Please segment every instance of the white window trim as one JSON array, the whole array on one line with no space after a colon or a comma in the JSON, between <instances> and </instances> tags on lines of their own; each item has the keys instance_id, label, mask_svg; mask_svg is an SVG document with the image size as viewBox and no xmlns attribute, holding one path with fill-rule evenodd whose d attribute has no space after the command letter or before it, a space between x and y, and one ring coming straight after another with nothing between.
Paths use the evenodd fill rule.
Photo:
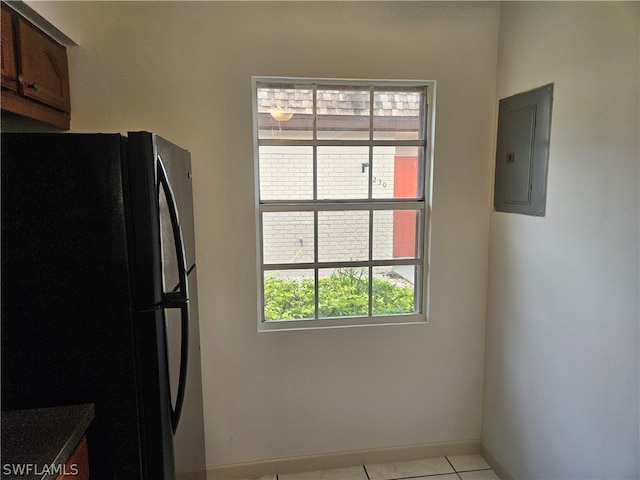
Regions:
<instances>
[{"instance_id":1,"label":"white window trim","mask_svg":"<svg viewBox=\"0 0 640 480\"><path fill-rule=\"evenodd\" d=\"M252 98L255 210L257 277L257 326L259 332L344 328L371 326L427 324L429 317L430 293L431 216L433 183L436 98L436 80L417 81L411 80L350 79L253 76L252 81ZM421 288L419 312L405 314L295 320L264 321L263 294L262 230L261 213L267 211L287 211L289 202L272 201L267 204L260 204L260 193L257 89L258 83L290 83L288 82L313 83L325 85L426 86L426 116L424 164L424 207L422 211L424 229L421 236L422 254L422 264L420 285L416 284L416 289ZM343 209L353 210L358 205L354 202L343 204L331 202L330 209ZM410 204L415 209L415 204L411 202L387 202L382 200L378 202L387 209L390 203L396 208ZM372 201L367 199L362 206L370 210ZM296 265L302 268L306 266L314 267L315 263ZM386 265L386 261L374 261L375 265ZM314 210L311 204L323 201L309 201L309 209ZM407 260L407 264L415 264L415 260ZM362 141L363 145L370 145L370 141ZM364 266L368 266L372 262L363 261ZM303 202L295 202L298 209ZM397 264L399 260L392 260L390 264ZM332 266L322 261L323 266ZM318 145L324 142L317 139ZM337 267L341 262L335 262Z\"/></svg>"}]
</instances>

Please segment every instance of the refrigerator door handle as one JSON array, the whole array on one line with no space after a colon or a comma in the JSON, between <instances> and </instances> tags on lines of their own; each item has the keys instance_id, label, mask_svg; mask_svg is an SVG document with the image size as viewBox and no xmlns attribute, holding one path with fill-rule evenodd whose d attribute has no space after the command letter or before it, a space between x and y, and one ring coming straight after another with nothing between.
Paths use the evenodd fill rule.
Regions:
<instances>
[{"instance_id":1,"label":"refrigerator door handle","mask_svg":"<svg viewBox=\"0 0 640 480\"><path fill-rule=\"evenodd\" d=\"M161 158L158 154L157 162L159 186L161 186L166 196L170 218L178 265L178 286L172 292L163 292L163 306L168 307L178 307L187 300L186 263L186 257L175 197L164 166Z\"/></svg>"},{"instance_id":2,"label":"refrigerator door handle","mask_svg":"<svg viewBox=\"0 0 640 480\"><path fill-rule=\"evenodd\" d=\"M179 282L177 288L170 292L163 292L162 303L163 308L181 308L181 338L178 389L176 396L175 405L171 406L171 417L172 431L176 432L178 425L185 395L188 355L189 346L188 342L189 336L189 315L187 291L186 257L175 197L161 158L158 154L157 162L159 186L163 189L167 201L177 258Z\"/></svg>"},{"instance_id":3,"label":"refrigerator door handle","mask_svg":"<svg viewBox=\"0 0 640 480\"><path fill-rule=\"evenodd\" d=\"M189 324L190 320L189 315L188 304L184 303L181 307L181 336L180 363L178 387L175 404L171 409L171 421L174 434L176 433L183 405L186 387L186 380L188 363L189 341Z\"/></svg>"}]
</instances>

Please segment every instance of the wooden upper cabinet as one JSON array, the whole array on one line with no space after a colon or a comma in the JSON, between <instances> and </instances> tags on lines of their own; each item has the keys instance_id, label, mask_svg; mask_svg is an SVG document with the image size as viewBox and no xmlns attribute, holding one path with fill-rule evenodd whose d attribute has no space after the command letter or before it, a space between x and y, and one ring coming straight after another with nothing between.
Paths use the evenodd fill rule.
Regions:
<instances>
[{"instance_id":1,"label":"wooden upper cabinet","mask_svg":"<svg viewBox=\"0 0 640 480\"><path fill-rule=\"evenodd\" d=\"M70 129L70 91L66 48L42 32L3 2L1 24L2 36L2 110L50 124L63 129Z\"/></svg>"},{"instance_id":2,"label":"wooden upper cabinet","mask_svg":"<svg viewBox=\"0 0 640 480\"><path fill-rule=\"evenodd\" d=\"M9 10L2 4L1 19L1 83L3 87L16 91L18 90L18 78L15 51L14 32L12 16Z\"/></svg>"},{"instance_id":3,"label":"wooden upper cabinet","mask_svg":"<svg viewBox=\"0 0 640 480\"><path fill-rule=\"evenodd\" d=\"M22 88L22 93L26 96L66 112L70 112L69 81L66 48L58 44L20 17L17 22L17 34L20 56L20 67L19 82Z\"/></svg>"}]
</instances>

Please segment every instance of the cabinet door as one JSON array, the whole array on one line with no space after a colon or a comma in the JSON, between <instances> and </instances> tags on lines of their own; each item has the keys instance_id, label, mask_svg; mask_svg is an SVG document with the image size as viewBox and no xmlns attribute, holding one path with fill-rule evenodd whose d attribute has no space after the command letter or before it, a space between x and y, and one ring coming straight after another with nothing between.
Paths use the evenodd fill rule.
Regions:
<instances>
[{"instance_id":1,"label":"cabinet door","mask_svg":"<svg viewBox=\"0 0 640 480\"><path fill-rule=\"evenodd\" d=\"M2 3L1 18L1 86L16 91L18 90L17 73L14 39L14 31L11 11Z\"/></svg>"},{"instance_id":2,"label":"cabinet door","mask_svg":"<svg viewBox=\"0 0 640 480\"><path fill-rule=\"evenodd\" d=\"M20 68L22 92L26 96L66 112L70 112L70 103L68 70L66 48L58 44L54 41L25 21L19 18L17 24L20 55Z\"/></svg>"},{"instance_id":3,"label":"cabinet door","mask_svg":"<svg viewBox=\"0 0 640 480\"><path fill-rule=\"evenodd\" d=\"M84 435L67 460L63 465L64 472L57 476L55 480L89 480L89 466L87 440L86 435Z\"/></svg>"}]
</instances>

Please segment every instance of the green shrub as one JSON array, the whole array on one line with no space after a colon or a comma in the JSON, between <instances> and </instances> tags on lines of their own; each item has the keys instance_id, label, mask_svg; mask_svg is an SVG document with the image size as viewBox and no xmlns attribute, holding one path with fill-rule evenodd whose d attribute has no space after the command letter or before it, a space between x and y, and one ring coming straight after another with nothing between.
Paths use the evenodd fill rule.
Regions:
<instances>
[{"instance_id":1,"label":"green shrub","mask_svg":"<svg viewBox=\"0 0 640 480\"><path fill-rule=\"evenodd\" d=\"M337 269L331 276L320 278L318 286L319 318L347 316L366 316L368 312L368 304L369 284L366 270L353 268L354 269ZM285 320L314 318L314 280L310 278L295 279L266 276L264 282L265 320ZM372 285L372 306L374 315L409 313L414 310L414 295L412 287L397 285L387 280L374 277Z\"/></svg>"}]
</instances>

